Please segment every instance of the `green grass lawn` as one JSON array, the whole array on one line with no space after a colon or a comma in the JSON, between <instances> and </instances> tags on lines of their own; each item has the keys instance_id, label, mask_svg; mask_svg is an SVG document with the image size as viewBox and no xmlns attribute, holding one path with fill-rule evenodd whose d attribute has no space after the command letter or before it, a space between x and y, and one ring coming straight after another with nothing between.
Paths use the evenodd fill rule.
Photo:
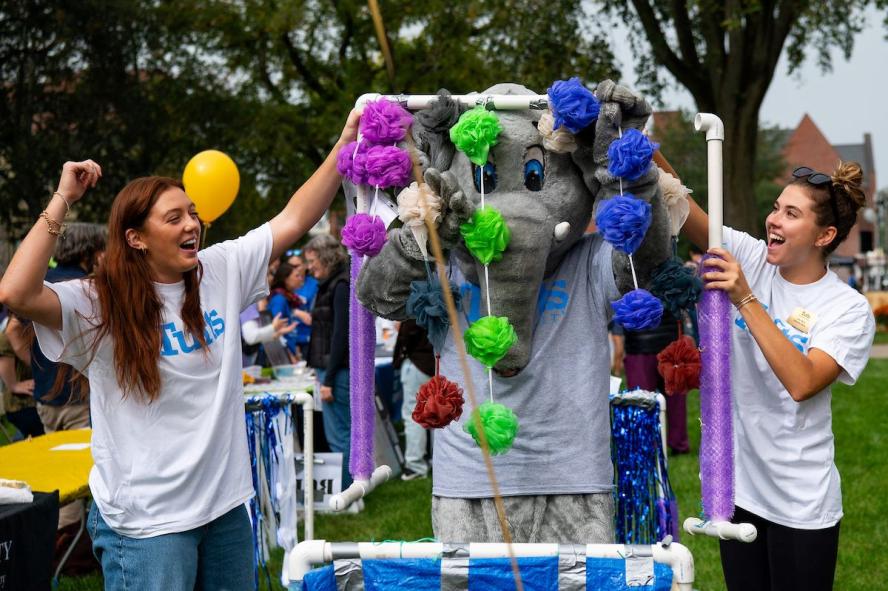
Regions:
<instances>
[{"instance_id":1,"label":"green grass lawn","mask_svg":"<svg viewBox=\"0 0 888 591\"><path fill-rule=\"evenodd\" d=\"M888 344L888 332L876 332L874 339L874 344Z\"/></svg>"},{"instance_id":2,"label":"green grass lawn","mask_svg":"<svg viewBox=\"0 0 888 591\"><path fill-rule=\"evenodd\" d=\"M872 360L856 387L836 386L833 393L834 429L837 451L836 460L842 477L845 517L842 523L838 566L835 588L844 591L869 591L880 586L875 582L888 580L888 560L882 552L888 545L888 496L884 493L888 478L888 430L883 426L888 415L888 360ZM367 498L364 512L357 515L317 515L315 537L331 541L414 540L431 536L430 509L430 480L408 482L396 481L386 484ZM699 514L700 500L697 456L693 453L671 458L670 477L679 501L681 520ZM717 539L682 536L681 541L693 552L696 568L696 590L715 591L723 589ZM95 576L61 579L59 591L101 590L101 577ZM688 421L693 451L699 447L699 396L693 391L688 402ZM274 590L281 588L278 582L281 554L278 550L269 565Z\"/></svg>"}]
</instances>

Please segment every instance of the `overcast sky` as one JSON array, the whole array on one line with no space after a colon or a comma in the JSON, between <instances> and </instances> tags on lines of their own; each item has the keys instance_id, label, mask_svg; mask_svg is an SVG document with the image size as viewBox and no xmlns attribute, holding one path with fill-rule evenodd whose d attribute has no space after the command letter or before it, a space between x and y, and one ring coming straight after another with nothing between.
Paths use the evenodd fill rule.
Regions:
<instances>
[{"instance_id":1,"label":"overcast sky","mask_svg":"<svg viewBox=\"0 0 888 591\"><path fill-rule=\"evenodd\" d=\"M869 132L872 136L877 188L888 188L888 43L885 39L886 28L882 24L883 15L873 9L869 9L866 29L856 37L852 56L847 62L838 50L833 53L833 72L822 74L814 61L809 59L795 76L788 77L786 61L782 58L761 110L760 117L763 123L794 129L806 112L832 144L846 144L863 143L863 133ZM611 45L627 81L634 80L634 63L625 38L625 31L615 31L611 39ZM663 98L666 109L682 108L694 111L695 107L691 95L681 87L667 92Z\"/></svg>"}]
</instances>

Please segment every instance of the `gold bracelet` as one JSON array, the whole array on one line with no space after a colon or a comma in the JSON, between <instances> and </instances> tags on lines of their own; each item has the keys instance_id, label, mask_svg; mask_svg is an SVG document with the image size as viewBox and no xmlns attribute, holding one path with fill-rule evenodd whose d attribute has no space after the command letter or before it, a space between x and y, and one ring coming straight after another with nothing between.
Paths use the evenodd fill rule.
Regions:
<instances>
[{"instance_id":1,"label":"gold bracelet","mask_svg":"<svg viewBox=\"0 0 888 591\"><path fill-rule=\"evenodd\" d=\"M735 305L735 306L738 311L743 307L748 304L754 301L758 301L756 296L751 292Z\"/></svg>"},{"instance_id":2,"label":"gold bracelet","mask_svg":"<svg viewBox=\"0 0 888 591\"><path fill-rule=\"evenodd\" d=\"M70 214L70 209L71 209L70 205L67 200L61 192L57 191L55 191L52 195L52 197L58 196L63 202L66 207L66 211L65 216L66 218L69 212Z\"/></svg>"},{"instance_id":3,"label":"gold bracelet","mask_svg":"<svg viewBox=\"0 0 888 591\"><path fill-rule=\"evenodd\" d=\"M45 210L38 216L46 220L47 228L48 233L54 236L59 236L64 233L66 226L50 218L50 217L46 210Z\"/></svg>"}]
</instances>

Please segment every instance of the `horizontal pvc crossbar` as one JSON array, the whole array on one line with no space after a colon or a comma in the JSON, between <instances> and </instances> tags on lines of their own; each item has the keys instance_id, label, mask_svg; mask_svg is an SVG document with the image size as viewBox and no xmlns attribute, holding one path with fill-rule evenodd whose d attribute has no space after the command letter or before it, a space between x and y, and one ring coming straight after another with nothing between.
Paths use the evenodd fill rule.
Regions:
<instances>
[{"instance_id":1,"label":"horizontal pvc crossbar","mask_svg":"<svg viewBox=\"0 0 888 591\"><path fill-rule=\"evenodd\" d=\"M443 558L446 544L434 543L385 542L381 543L332 543L318 540L299 543L289 558L288 571L293 582L301 582L312 566L331 562L335 559L352 559ZM686 547L676 542L668 545L662 544L636 546L620 544L591 544L574 546L577 552L585 552L585 557L623 559L633 556L652 556L655 562L668 565L672 569L674 588L684 591L691 591L694 578L693 556ZM511 544L511 550L516 557L537 557L558 556L568 546L556 544ZM509 556L509 545L501 543L470 543L468 547L468 558L505 558Z\"/></svg>"},{"instance_id":2,"label":"horizontal pvc crossbar","mask_svg":"<svg viewBox=\"0 0 888 591\"><path fill-rule=\"evenodd\" d=\"M492 110L548 110L548 95L516 95L482 94L473 93L465 95L450 95L451 99L469 107L482 106ZM397 103L404 108L410 110L417 110L429 108L433 102L439 99L439 95L384 95L376 93L368 93L358 97L355 107L361 107L368 103L382 98Z\"/></svg>"}]
</instances>

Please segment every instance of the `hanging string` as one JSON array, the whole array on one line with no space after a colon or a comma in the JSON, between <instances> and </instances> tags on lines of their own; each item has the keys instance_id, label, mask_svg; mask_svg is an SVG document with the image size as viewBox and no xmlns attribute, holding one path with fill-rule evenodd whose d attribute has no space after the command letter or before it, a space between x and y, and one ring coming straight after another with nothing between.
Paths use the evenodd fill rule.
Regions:
<instances>
[{"instance_id":1,"label":"hanging string","mask_svg":"<svg viewBox=\"0 0 888 591\"><path fill-rule=\"evenodd\" d=\"M487 312L489 316L493 316L490 293L489 270L489 264L484 264L485 291L485 295L487 307ZM491 403L494 401L493 392L493 378L492 367L488 367L487 373L488 381L489 399ZM481 204L482 210L485 206L484 168L482 166L480 172L480 182Z\"/></svg>"},{"instance_id":2,"label":"hanging string","mask_svg":"<svg viewBox=\"0 0 888 591\"><path fill-rule=\"evenodd\" d=\"M453 334L453 342L464 378L465 391L473 408L478 408L478 400L475 392L467 355L459 324L459 317L446 273L446 265L437 229L428 215L425 220L429 233L429 239ZM512 543L512 538L505 512L502 496L492 462L489 443L481 421L480 413L473 413L471 419L475 422L486 470L491 486L497 517L510 562L517 591L524 591L523 583ZM412 136L408 133L405 138L412 157L415 178L424 196L423 177Z\"/></svg>"},{"instance_id":3,"label":"hanging string","mask_svg":"<svg viewBox=\"0 0 888 591\"><path fill-rule=\"evenodd\" d=\"M639 289L636 273L634 265L633 258L631 252L628 256L634 287L635 289Z\"/></svg>"}]
</instances>

